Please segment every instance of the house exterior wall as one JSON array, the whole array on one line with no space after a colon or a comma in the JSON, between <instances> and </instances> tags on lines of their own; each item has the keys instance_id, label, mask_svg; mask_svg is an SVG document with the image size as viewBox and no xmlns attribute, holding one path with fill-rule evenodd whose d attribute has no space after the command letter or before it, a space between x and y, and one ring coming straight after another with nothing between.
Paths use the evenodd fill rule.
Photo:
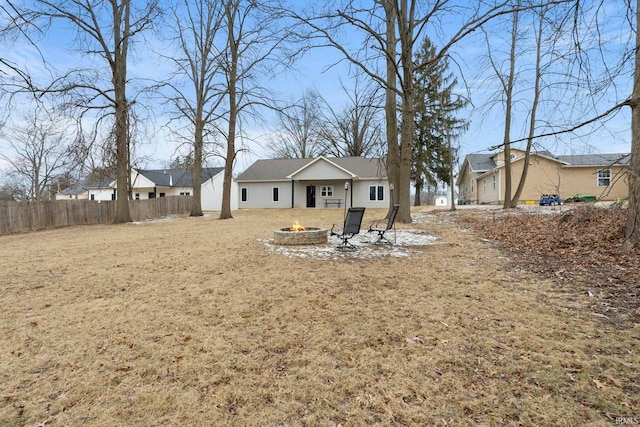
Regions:
<instances>
[{"instance_id":1,"label":"house exterior wall","mask_svg":"<svg viewBox=\"0 0 640 427\"><path fill-rule=\"evenodd\" d=\"M344 185L345 181L350 181L349 189L346 195L346 207L359 206L371 208L384 208L388 207L390 195L387 180L361 180L352 182L348 178L338 180L324 180L294 181L293 187L294 193L293 208L307 208L307 186L315 186L315 208L319 209L345 207L345 192ZM241 182L237 184L238 204L238 209L249 208L291 208L291 181L274 181L270 182ZM370 186L376 186L376 199L378 199L378 186L382 186L382 200L370 200ZM278 187L279 197L278 203L272 200L274 187ZM322 187L332 187L332 194L322 195ZM247 192L247 201L241 201L243 187ZM325 200L335 201L340 200L342 204L325 204Z\"/></svg>"},{"instance_id":2,"label":"house exterior wall","mask_svg":"<svg viewBox=\"0 0 640 427\"><path fill-rule=\"evenodd\" d=\"M608 201L613 201L619 198L624 199L628 197L628 181L625 169L619 166L614 166L610 167L563 167L563 173L562 184L563 194L558 194L564 199L578 194L583 195L592 195L598 197L598 199ZM611 174L610 185L606 187L602 186L598 186L598 171L602 169L611 169Z\"/></svg>"},{"instance_id":3,"label":"house exterior wall","mask_svg":"<svg viewBox=\"0 0 640 427\"><path fill-rule=\"evenodd\" d=\"M538 156L531 156L529 160L529 166L524 188L518 201L522 203L528 200L539 200L542 194L560 194L562 191L562 181L564 178L564 172L561 163ZM524 165L524 159L519 159L512 164L512 196L515 194L522 172ZM504 191L499 197L500 203L504 201ZM501 168L501 175L504 182L504 168Z\"/></svg>"},{"instance_id":4,"label":"house exterior wall","mask_svg":"<svg viewBox=\"0 0 640 427\"><path fill-rule=\"evenodd\" d=\"M462 175L460 178L458 187L459 195L458 193L459 200L463 201L466 203L471 203L475 204L478 203L477 178L482 174L475 172L471 171L471 168L467 162L462 171Z\"/></svg>"},{"instance_id":5,"label":"house exterior wall","mask_svg":"<svg viewBox=\"0 0 640 427\"><path fill-rule=\"evenodd\" d=\"M97 188L88 190L89 196L87 197L91 200L102 201L109 201L113 199L115 192L115 188Z\"/></svg>"},{"instance_id":6,"label":"house exterior wall","mask_svg":"<svg viewBox=\"0 0 640 427\"><path fill-rule=\"evenodd\" d=\"M501 178L502 174L500 171L504 169L497 169L493 172L489 172L480 176L477 180L476 185L477 183L477 204L487 204L498 203L503 183Z\"/></svg>"},{"instance_id":7,"label":"house exterior wall","mask_svg":"<svg viewBox=\"0 0 640 427\"><path fill-rule=\"evenodd\" d=\"M369 208L386 208L389 206L390 194L388 187L388 182L384 180L360 180L353 183L353 206L359 206ZM370 187L373 186L377 188L375 190L376 194L376 200L370 200ZM377 187L383 186L382 200L378 198L378 192Z\"/></svg>"},{"instance_id":8,"label":"house exterior wall","mask_svg":"<svg viewBox=\"0 0 640 427\"><path fill-rule=\"evenodd\" d=\"M221 172L202 184L201 191L201 203L203 211L220 211L222 206L222 201L224 178L224 173ZM238 210L238 190L236 182L232 180L230 193L231 203L231 210ZM185 191L189 190L191 195L193 195L193 189L185 189Z\"/></svg>"},{"instance_id":9,"label":"house exterior wall","mask_svg":"<svg viewBox=\"0 0 640 427\"><path fill-rule=\"evenodd\" d=\"M89 198L89 192L87 191L83 191L83 192L76 194L66 194L56 193L55 195L55 199L58 200L85 200Z\"/></svg>"},{"instance_id":10,"label":"house exterior wall","mask_svg":"<svg viewBox=\"0 0 640 427\"><path fill-rule=\"evenodd\" d=\"M291 208L291 181L246 182L237 183L237 205L238 209L260 208ZM273 188L278 188L278 202L273 201ZM246 188L247 196L247 201L242 201L242 190Z\"/></svg>"}]
</instances>

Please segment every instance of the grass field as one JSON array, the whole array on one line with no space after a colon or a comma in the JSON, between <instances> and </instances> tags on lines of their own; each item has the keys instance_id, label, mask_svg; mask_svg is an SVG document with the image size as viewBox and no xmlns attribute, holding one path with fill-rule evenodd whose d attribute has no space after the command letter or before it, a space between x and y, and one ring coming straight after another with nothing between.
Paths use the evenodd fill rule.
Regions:
<instances>
[{"instance_id":1,"label":"grass field","mask_svg":"<svg viewBox=\"0 0 640 427\"><path fill-rule=\"evenodd\" d=\"M110 226L87 226L0 237L0 426L74 426L227 425L238 426L503 425L560 426L611 425L622 420L640 422L640 353L639 328L618 329L584 310L586 297L567 293L527 271L507 267L507 260L493 244L456 225L455 216L414 211L415 222L398 230L436 239L399 240L395 248L377 248L361 242L358 253L338 253L329 248L283 250L270 244L274 229L290 226L294 219L307 226L328 227L342 221L343 209L312 210L255 210L234 212L234 220L217 220L215 215ZM367 210L363 225L386 212Z\"/></svg>"}]
</instances>

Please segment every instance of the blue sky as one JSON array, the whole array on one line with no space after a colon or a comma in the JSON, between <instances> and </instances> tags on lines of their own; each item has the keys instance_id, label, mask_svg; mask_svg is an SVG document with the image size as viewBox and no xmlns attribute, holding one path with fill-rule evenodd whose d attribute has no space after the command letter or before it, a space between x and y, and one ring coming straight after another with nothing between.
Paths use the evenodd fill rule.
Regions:
<instances>
[{"instance_id":1,"label":"blue sky","mask_svg":"<svg viewBox=\"0 0 640 427\"><path fill-rule=\"evenodd\" d=\"M477 32L464 40L450 52L464 75L458 78L460 85L459 92L469 96L474 104L459 114L470 121L470 128L457 142L460 146L462 159L468 153L486 152L487 148L501 142L504 123L502 109L497 107L487 112L485 107L488 99L496 89L496 83L487 69L480 65L485 51L484 38L481 33ZM307 88L317 90L338 108L345 102L345 95L340 85L340 79L349 84L347 64L341 63L327 70L327 66L341 60L341 55L334 49L324 48L311 51L296 65L296 69L279 76L268 84L278 92L281 99L299 99ZM556 154L599 152L630 152L630 112L625 108L603 127L597 128L590 127L575 133L541 140L538 149L546 149ZM62 70L70 64L92 66L91 62L80 53L70 49L73 45L73 33L61 29L42 40L42 51L57 69ZM139 146L139 153L150 157L146 167L159 167L164 165L175 152L176 144L163 128L167 118L159 114L147 129L155 132L146 136L150 143ZM139 41L129 66L129 76L135 78L160 79L170 71L169 64L155 56ZM616 56L620 51L615 44L622 44L629 32L617 2L606 3L609 21L603 34L614 41L605 59L612 63L620 60ZM22 40L5 51L5 56L24 67L36 76L46 80L48 74L42 67L38 53ZM627 97L631 90L630 74L619 77L617 90L612 89L599 95L599 109L604 110ZM524 136L526 115L528 110L527 95L519 98L512 133L512 140ZM268 155L258 144L252 143L253 154L241 156L237 168L241 172L256 158ZM255 123L246 131L259 140L261 135L270 131L268 123ZM432 33L434 40L439 33L445 37L447 29L443 26ZM559 113L549 116L557 124L561 122ZM522 68L527 68L527 56L523 54L523 62L518 65ZM452 63L450 69L458 73L458 67ZM589 102L589 94L583 94L584 98L584 103ZM495 31L499 29L497 22L491 28ZM500 33L496 32L496 36L492 41L498 41ZM355 34L350 36L353 43L355 39Z\"/></svg>"}]
</instances>

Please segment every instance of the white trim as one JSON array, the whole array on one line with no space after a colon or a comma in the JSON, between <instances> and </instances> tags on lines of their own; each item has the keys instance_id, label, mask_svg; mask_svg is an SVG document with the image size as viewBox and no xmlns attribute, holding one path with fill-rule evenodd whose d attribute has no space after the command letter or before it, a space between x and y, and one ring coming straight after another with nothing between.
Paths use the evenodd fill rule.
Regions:
<instances>
[{"instance_id":1,"label":"white trim","mask_svg":"<svg viewBox=\"0 0 640 427\"><path fill-rule=\"evenodd\" d=\"M320 156L305 165L292 173L285 178L290 179L294 179L294 176L314 164L319 160L323 160L340 170L351 176L352 179L358 176L356 175L346 169L327 159L323 156Z\"/></svg>"}]
</instances>

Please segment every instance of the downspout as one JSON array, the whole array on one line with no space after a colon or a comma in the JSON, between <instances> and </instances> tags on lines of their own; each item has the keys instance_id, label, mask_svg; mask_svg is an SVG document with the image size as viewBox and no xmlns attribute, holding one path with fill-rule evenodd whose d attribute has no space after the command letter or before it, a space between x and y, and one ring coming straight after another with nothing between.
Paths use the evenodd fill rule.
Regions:
<instances>
[{"instance_id":1,"label":"downspout","mask_svg":"<svg viewBox=\"0 0 640 427\"><path fill-rule=\"evenodd\" d=\"M294 206L294 180L291 180L291 207L293 210Z\"/></svg>"}]
</instances>

